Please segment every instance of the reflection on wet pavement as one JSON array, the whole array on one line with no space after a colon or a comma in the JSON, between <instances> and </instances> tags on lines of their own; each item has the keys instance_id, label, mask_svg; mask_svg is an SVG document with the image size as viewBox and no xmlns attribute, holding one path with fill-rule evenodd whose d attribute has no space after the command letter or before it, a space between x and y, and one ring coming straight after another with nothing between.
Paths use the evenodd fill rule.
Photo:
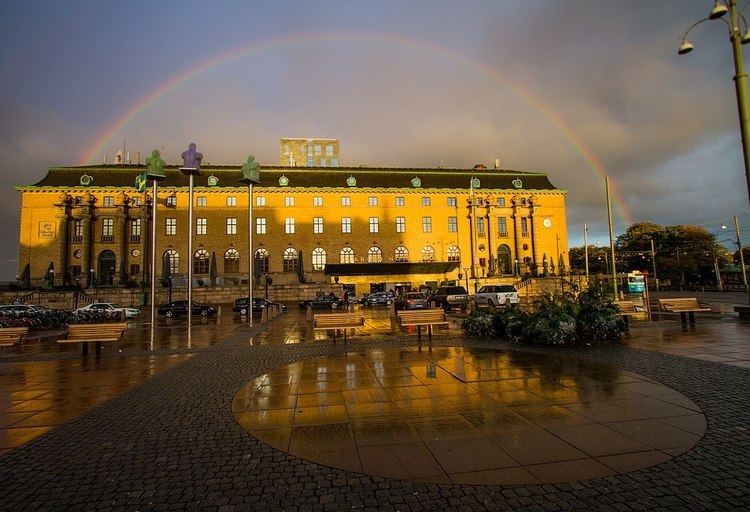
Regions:
<instances>
[{"instance_id":1,"label":"reflection on wet pavement","mask_svg":"<svg viewBox=\"0 0 750 512\"><path fill-rule=\"evenodd\" d=\"M231 409L240 425L261 441L295 456L324 465L386 477L443 483L491 484L548 483L577 480L628 472L657 464L694 447L707 427L701 410L685 396L636 373L560 357L523 352L452 347L420 351L415 348L373 349L296 362L260 376L239 390Z\"/></svg>"},{"instance_id":2,"label":"reflection on wet pavement","mask_svg":"<svg viewBox=\"0 0 750 512\"><path fill-rule=\"evenodd\" d=\"M84 359L4 363L0 367L0 455L29 441L36 437L141 383L152 376L188 358L190 354L155 357L116 358L88 358Z\"/></svg>"}]
</instances>

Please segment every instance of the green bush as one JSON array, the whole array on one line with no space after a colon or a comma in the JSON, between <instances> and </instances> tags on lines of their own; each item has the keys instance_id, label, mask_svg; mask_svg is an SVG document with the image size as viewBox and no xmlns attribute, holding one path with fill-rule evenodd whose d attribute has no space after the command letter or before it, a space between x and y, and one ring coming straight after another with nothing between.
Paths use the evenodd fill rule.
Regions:
<instances>
[{"instance_id":1,"label":"green bush","mask_svg":"<svg viewBox=\"0 0 750 512\"><path fill-rule=\"evenodd\" d=\"M496 336L513 342L517 342L523 338L525 327L528 323L530 314L528 314L516 304L498 310L495 314L493 325Z\"/></svg>"},{"instance_id":2,"label":"green bush","mask_svg":"<svg viewBox=\"0 0 750 512\"><path fill-rule=\"evenodd\" d=\"M575 314L575 302L570 296L562 294L555 294L542 296L534 301L534 313L531 314L525 327L523 341L530 344L554 345L571 344L577 340L577 324Z\"/></svg>"},{"instance_id":3,"label":"green bush","mask_svg":"<svg viewBox=\"0 0 750 512\"><path fill-rule=\"evenodd\" d=\"M469 335L487 337L495 337L495 332L493 324L493 314L490 310L476 308L466 318L462 320L461 325L462 329Z\"/></svg>"},{"instance_id":4,"label":"green bush","mask_svg":"<svg viewBox=\"0 0 750 512\"><path fill-rule=\"evenodd\" d=\"M585 342L618 339L622 336L626 327L624 321L618 316L618 309L610 297L610 290L602 285L598 284L590 287L578 296L577 307L578 339Z\"/></svg>"}]
</instances>

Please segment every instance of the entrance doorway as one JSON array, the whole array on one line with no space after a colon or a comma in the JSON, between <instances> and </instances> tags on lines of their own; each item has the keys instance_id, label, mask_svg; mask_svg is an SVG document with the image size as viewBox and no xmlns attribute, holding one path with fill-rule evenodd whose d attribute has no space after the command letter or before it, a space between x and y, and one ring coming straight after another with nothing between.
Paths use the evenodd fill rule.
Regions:
<instances>
[{"instance_id":1,"label":"entrance doorway","mask_svg":"<svg viewBox=\"0 0 750 512\"><path fill-rule=\"evenodd\" d=\"M114 252L110 250L103 250L98 257L98 268L99 284L105 286L113 284L115 272L116 257Z\"/></svg>"},{"instance_id":2,"label":"entrance doorway","mask_svg":"<svg viewBox=\"0 0 750 512\"><path fill-rule=\"evenodd\" d=\"M498 269L501 274L507 275L512 273L512 264L511 253L510 248L504 244L499 246L497 251Z\"/></svg>"}]
</instances>

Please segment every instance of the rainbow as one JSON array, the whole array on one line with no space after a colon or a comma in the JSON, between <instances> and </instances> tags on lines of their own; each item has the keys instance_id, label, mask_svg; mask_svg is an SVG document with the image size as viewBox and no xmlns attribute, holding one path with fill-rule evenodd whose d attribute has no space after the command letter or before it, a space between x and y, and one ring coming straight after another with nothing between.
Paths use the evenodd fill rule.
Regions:
<instances>
[{"instance_id":1,"label":"rainbow","mask_svg":"<svg viewBox=\"0 0 750 512\"><path fill-rule=\"evenodd\" d=\"M211 57L190 67L156 87L130 106L124 113L103 130L100 135L82 155L78 165L90 165L113 144L117 137L135 118L187 82L229 62L271 49L315 42L338 41L357 41L396 45L426 51L469 68L493 81L520 98L536 110L554 126L555 126L588 167L602 180L606 173L602 164L575 132L553 109L487 65L449 49L428 42L395 35L387 35L364 33L319 33L302 35L272 38L243 45ZM616 213L626 225L631 225L633 221L632 215L624 199L610 180L610 188Z\"/></svg>"}]
</instances>

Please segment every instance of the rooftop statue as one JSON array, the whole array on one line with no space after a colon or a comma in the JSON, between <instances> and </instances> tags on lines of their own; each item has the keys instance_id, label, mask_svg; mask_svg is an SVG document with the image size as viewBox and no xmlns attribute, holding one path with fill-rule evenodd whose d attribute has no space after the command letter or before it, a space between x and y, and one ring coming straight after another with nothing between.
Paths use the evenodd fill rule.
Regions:
<instances>
[{"instance_id":1,"label":"rooftop statue","mask_svg":"<svg viewBox=\"0 0 750 512\"><path fill-rule=\"evenodd\" d=\"M161 158L160 153L157 149L154 149L149 157L146 158L146 173L149 178L165 178L164 167L165 163L163 159Z\"/></svg>"},{"instance_id":2,"label":"rooftop statue","mask_svg":"<svg viewBox=\"0 0 750 512\"><path fill-rule=\"evenodd\" d=\"M255 160L254 156L250 155L245 163L241 167L243 173L243 177L240 181L244 183L259 183L260 179L260 165Z\"/></svg>"},{"instance_id":3,"label":"rooftop statue","mask_svg":"<svg viewBox=\"0 0 750 512\"><path fill-rule=\"evenodd\" d=\"M181 156L183 160L183 168L194 169L200 169L200 165L202 161L203 157L202 153L198 152L196 149L196 143L190 143L187 151L183 152Z\"/></svg>"}]
</instances>

